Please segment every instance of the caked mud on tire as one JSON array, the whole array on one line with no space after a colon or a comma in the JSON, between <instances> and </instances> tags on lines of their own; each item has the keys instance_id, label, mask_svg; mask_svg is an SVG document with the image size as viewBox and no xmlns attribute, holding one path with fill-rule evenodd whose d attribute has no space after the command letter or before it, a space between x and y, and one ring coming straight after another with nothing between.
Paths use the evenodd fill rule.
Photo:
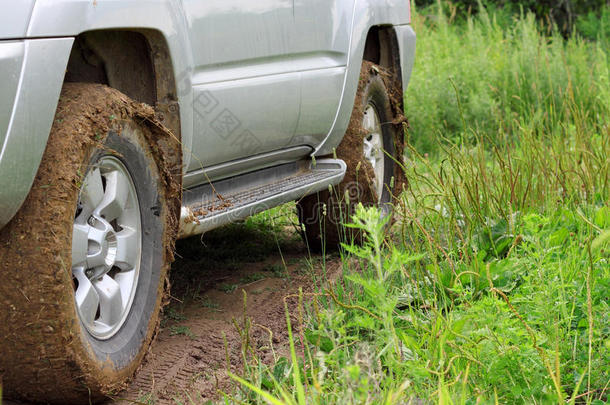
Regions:
<instances>
[{"instance_id":1,"label":"caked mud on tire","mask_svg":"<svg viewBox=\"0 0 610 405\"><path fill-rule=\"evenodd\" d=\"M297 206L300 223L304 226L304 237L310 248L315 251L320 251L325 247L329 249L336 249L341 242L359 241L359 235L351 229L342 226L353 214L358 203L368 206L374 205L379 207L384 215L393 215L392 202L406 188L406 180L402 166L404 149L404 131L403 126L406 122L402 108L402 96L400 88L389 71L368 61L363 61L356 97L348 128L342 141L336 150L336 156L346 162L347 170L343 181L331 191L327 190L306 197L297 202ZM379 197L375 184L375 170L363 154L364 142L367 132L363 127L365 111L373 104L378 115L383 143L383 156L385 167L383 175L383 193Z\"/></svg>"},{"instance_id":2,"label":"caked mud on tire","mask_svg":"<svg viewBox=\"0 0 610 405\"><path fill-rule=\"evenodd\" d=\"M0 370L4 392L7 397L42 402L67 403L84 403L97 400L121 388L124 381L132 375L141 362L157 330L159 310L164 300L168 266L172 259L173 245L179 209L180 188L163 159L155 150L162 138L169 136L155 120L152 108L134 102L119 92L101 85L67 84L63 90L46 150L31 191L19 212L0 232L0 343ZM72 236L80 189L87 174L101 157L112 156L123 163L130 173L137 192L142 228L140 272L131 309L117 332L111 337L99 340L90 334L77 314L74 291L77 286L72 273Z\"/></svg>"}]
</instances>

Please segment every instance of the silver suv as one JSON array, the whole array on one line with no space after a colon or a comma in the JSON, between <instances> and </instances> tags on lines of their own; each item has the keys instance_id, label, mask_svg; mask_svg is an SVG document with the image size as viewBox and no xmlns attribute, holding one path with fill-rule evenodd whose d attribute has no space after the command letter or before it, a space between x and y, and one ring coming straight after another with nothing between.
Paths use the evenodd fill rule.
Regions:
<instances>
[{"instance_id":1,"label":"silver suv","mask_svg":"<svg viewBox=\"0 0 610 405\"><path fill-rule=\"evenodd\" d=\"M353 236L339 225L358 202L379 206L384 214L391 215L391 202L404 185L400 168L404 139L402 101L414 61L415 35L410 26L410 12L407 0L22 0L4 3L0 19L0 268L0 370L5 395L34 401L73 403L98 399L121 386L137 369L158 329L160 312L167 293L167 275L175 239L194 235L296 199L305 237L313 250Z\"/></svg>"}]
</instances>

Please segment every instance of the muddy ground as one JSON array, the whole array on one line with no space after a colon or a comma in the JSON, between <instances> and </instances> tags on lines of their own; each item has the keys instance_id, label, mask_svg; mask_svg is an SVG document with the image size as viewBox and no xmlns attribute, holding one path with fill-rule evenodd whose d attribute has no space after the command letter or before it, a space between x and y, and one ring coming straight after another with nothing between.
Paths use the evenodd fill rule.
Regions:
<instances>
[{"instance_id":1,"label":"muddy ground","mask_svg":"<svg viewBox=\"0 0 610 405\"><path fill-rule=\"evenodd\" d=\"M262 360L270 364L275 356L289 355L284 304L285 297L298 292L300 287L306 292L335 278L341 270L341 260L335 255L326 255L325 259L319 254L310 253L297 231L286 219L285 210L293 211L294 204L282 207L282 212L266 213L248 221L229 225L200 236L176 242L176 259L171 270L171 302L165 307L160 331L142 366L125 390L114 395L106 404L203 404L221 399L221 392L235 392L235 387L226 375L228 357L228 368L239 374L242 366L241 357L242 340L238 328L242 328L244 320L244 290L246 294L245 314L251 323L250 343ZM297 297L289 297L285 300L294 314L297 302ZM18 402L3 401L4 405L23 405Z\"/></svg>"},{"instance_id":2,"label":"muddy ground","mask_svg":"<svg viewBox=\"0 0 610 405\"><path fill-rule=\"evenodd\" d=\"M322 283L326 277L335 277L341 266L340 259L331 256L323 267L321 255L311 255L294 228L287 226L273 227L264 220L235 224L210 232L203 237L196 237L177 242L177 259L172 268L171 302L165 309L161 330L144 364L129 387L108 403L142 403L153 404L202 403L219 398L219 391L232 392L234 388L226 375L228 355L230 370L240 372L242 341L238 330L244 324L244 290L246 294L245 314L252 324L250 336L251 344L257 351L262 360L268 363L273 361L273 357L285 353L288 344L287 339L284 299L287 295L296 293L301 286L304 291L313 290L315 282ZM297 299L288 297L287 302L290 308L296 307Z\"/></svg>"},{"instance_id":3,"label":"muddy ground","mask_svg":"<svg viewBox=\"0 0 610 405\"><path fill-rule=\"evenodd\" d=\"M273 218L269 216L242 223L233 224L196 237L178 242L176 259L171 272L171 302L165 309L160 332L145 362L128 388L107 403L181 404L197 404L220 398L220 391L231 392L235 389L226 375L228 355L230 370L240 372L242 341L238 329L244 324L244 290L246 294L245 312L251 323L250 342L264 362L272 362L274 357L286 352L287 340L284 299L287 295L297 293L300 286L305 291L310 291L327 278L334 278L342 265L337 257L328 257L324 266L320 255L311 254L295 229L287 224L272 226ZM290 308L296 307L297 299L290 297L286 300Z\"/></svg>"}]
</instances>

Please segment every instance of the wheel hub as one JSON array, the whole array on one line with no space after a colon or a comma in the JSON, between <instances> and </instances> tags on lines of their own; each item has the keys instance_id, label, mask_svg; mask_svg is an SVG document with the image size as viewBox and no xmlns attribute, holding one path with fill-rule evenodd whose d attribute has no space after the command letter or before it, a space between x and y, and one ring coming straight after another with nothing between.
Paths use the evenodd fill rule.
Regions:
<instances>
[{"instance_id":1,"label":"wheel hub","mask_svg":"<svg viewBox=\"0 0 610 405\"><path fill-rule=\"evenodd\" d=\"M103 218L92 214L88 222L90 226L88 234L88 240L87 265L90 278L98 278L109 272L114 265L117 253L117 237L112 225Z\"/></svg>"},{"instance_id":2,"label":"wheel hub","mask_svg":"<svg viewBox=\"0 0 610 405\"><path fill-rule=\"evenodd\" d=\"M136 290L140 268L142 231L139 205L136 190L128 170L118 158L104 155L88 173L80 190L78 206L73 226L72 249L72 272L75 289L75 303L80 320L89 333L97 339L104 340L111 338L119 331L131 309Z\"/></svg>"}]
</instances>

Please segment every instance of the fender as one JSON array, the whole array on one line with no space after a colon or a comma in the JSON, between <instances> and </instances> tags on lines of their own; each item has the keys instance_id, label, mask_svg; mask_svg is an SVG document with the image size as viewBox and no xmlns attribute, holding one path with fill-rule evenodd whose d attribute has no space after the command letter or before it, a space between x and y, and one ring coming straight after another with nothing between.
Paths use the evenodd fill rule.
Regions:
<instances>
[{"instance_id":1,"label":"fender","mask_svg":"<svg viewBox=\"0 0 610 405\"><path fill-rule=\"evenodd\" d=\"M25 37L27 32L28 24L34 5L34 0L21 0L16 2L12 2L10 5L6 3L2 3L2 13L0 13L0 37L2 40L13 39L21 39Z\"/></svg>"},{"instance_id":2,"label":"fender","mask_svg":"<svg viewBox=\"0 0 610 405\"><path fill-rule=\"evenodd\" d=\"M36 0L27 34L30 37L74 37L86 31L111 29L118 30L122 29L129 30L148 29L160 32L168 46L173 66L179 104L183 106L192 106L192 90L191 79L193 62L189 48L189 39L186 29L187 25L181 0L123 0L119 1L105 0ZM193 119L192 108L180 108L181 135L184 168L188 167L193 134Z\"/></svg>"},{"instance_id":3,"label":"fender","mask_svg":"<svg viewBox=\"0 0 610 405\"><path fill-rule=\"evenodd\" d=\"M311 155L316 156L322 156L331 154L341 141L347 129L353 108L357 90L360 71L368 32L374 26L394 26L397 37L401 59L401 71L404 91L406 90L411 73L414 60L415 40L415 35L410 26L410 10L409 3L402 0L355 0L349 52L347 66L340 104L332 126L327 136L317 147Z\"/></svg>"},{"instance_id":4,"label":"fender","mask_svg":"<svg viewBox=\"0 0 610 405\"><path fill-rule=\"evenodd\" d=\"M14 56L13 61L22 61L17 77L16 94L2 94L6 97L14 95L13 101L7 100L13 106L8 111L10 117L6 133L0 136L0 172L4 174L0 179L0 227L4 226L15 214L28 194L45 149L68 62L74 37L85 32L97 30L148 30L160 34L166 42L171 58L178 102L182 106L190 106L192 102L192 59L189 50L189 42L181 0L37 0L31 10L31 1L0 19L3 23L9 17L22 17L23 24L12 23L2 28L3 39L22 38L21 55ZM189 165L193 129L192 108L180 108L180 126L184 168ZM13 63L5 58L0 57L2 63Z\"/></svg>"},{"instance_id":5,"label":"fender","mask_svg":"<svg viewBox=\"0 0 610 405\"><path fill-rule=\"evenodd\" d=\"M0 94L0 98L8 97L12 99L0 101L0 119L7 121L6 133L0 133L0 204L0 228L6 224L18 210L28 194L41 161L46 145L63 81L64 72L74 38L51 38L49 39L32 39L16 42L0 43L0 67L4 71L13 71L6 80L12 84L15 91ZM7 47L14 48L12 58L5 59ZM11 64L13 69L7 69Z\"/></svg>"}]
</instances>

